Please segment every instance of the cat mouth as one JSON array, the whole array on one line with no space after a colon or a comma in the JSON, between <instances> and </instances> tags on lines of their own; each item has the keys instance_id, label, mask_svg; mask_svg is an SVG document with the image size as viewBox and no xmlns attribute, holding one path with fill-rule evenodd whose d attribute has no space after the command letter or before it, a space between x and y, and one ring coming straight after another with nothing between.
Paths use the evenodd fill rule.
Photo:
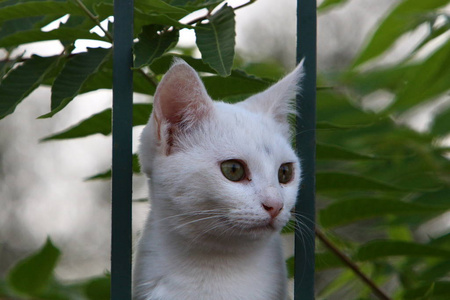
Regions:
<instances>
[{"instance_id":1,"label":"cat mouth","mask_svg":"<svg viewBox=\"0 0 450 300\"><path fill-rule=\"evenodd\" d=\"M274 225L270 222L270 223L259 225L249 227L247 230L252 233L264 232L268 232L275 231L276 229Z\"/></svg>"}]
</instances>

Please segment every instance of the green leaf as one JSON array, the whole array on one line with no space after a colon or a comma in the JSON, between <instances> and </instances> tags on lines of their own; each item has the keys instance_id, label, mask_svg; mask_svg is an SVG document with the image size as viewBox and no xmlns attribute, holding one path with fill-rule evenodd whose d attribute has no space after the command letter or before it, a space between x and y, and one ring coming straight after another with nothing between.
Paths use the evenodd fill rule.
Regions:
<instances>
[{"instance_id":1,"label":"green leaf","mask_svg":"<svg viewBox=\"0 0 450 300\"><path fill-rule=\"evenodd\" d=\"M445 278L449 273L450 275L450 260L439 260L438 262L433 265L428 264L427 269L421 272L419 276L420 280L423 281L434 281L441 278Z\"/></svg>"},{"instance_id":2,"label":"green leaf","mask_svg":"<svg viewBox=\"0 0 450 300\"><path fill-rule=\"evenodd\" d=\"M77 6L73 3L69 1L61 2L63 1L24 1L16 4L7 6L0 9L0 20L4 21L21 18L25 18L37 16L45 16L54 15L59 17L66 14L75 15L80 15L84 14L82 10Z\"/></svg>"},{"instance_id":3,"label":"green leaf","mask_svg":"<svg viewBox=\"0 0 450 300\"><path fill-rule=\"evenodd\" d=\"M317 271L328 270L326 269L342 268L344 265L342 261L334 254L330 252L326 251L328 252L320 252L315 254L315 267Z\"/></svg>"},{"instance_id":4,"label":"green leaf","mask_svg":"<svg viewBox=\"0 0 450 300\"><path fill-rule=\"evenodd\" d=\"M71 127L63 131L42 139L41 141L57 140L66 139L70 139L84 137L95 134L101 134L106 136L111 133L111 116L112 110L109 108L99 113L95 114L90 117ZM147 123L152 109L152 104L133 104L133 126L143 125Z\"/></svg>"},{"instance_id":5,"label":"green leaf","mask_svg":"<svg viewBox=\"0 0 450 300\"><path fill-rule=\"evenodd\" d=\"M46 244L37 252L17 263L9 273L7 278L10 286L19 293L30 296L36 296L46 288L50 282L53 272L61 253L52 243L50 239L47 239Z\"/></svg>"},{"instance_id":6,"label":"green leaf","mask_svg":"<svg viewBox=\"0 0 450 300\"><path fill-rule=\"evenodd\" d=\"M215 7L222 2L224 1L222 0L170 0L170 4L174 6L181 7L192 12L203 8L208 8L209 12L210 11Z\"/></svg>"},{"instance_id":7,"label":"green leaf","mask_svg":"<svg viewBox=\"0 0 450 300\"><path fill-rule=\"evenodd\" d=\"M213 69L201 59L196 59L190 56L184 55L169 54L165 54L159 58L153 61L153 62L150 66L151 71L157 75L164 74L168 71L174 60L174 58L180 58L182 59L198 72L212 73L216 74L215 70Z\"/></svg>"},{"instance_id":8,"label":"green leaf","mask_svg":"<svg viewBox=\"0 0 450 300\"><path fill-rule=\"evenodd\" d=\"M84 292L88 299L91 300L109 300L111 296L110 294L111 284L111 279L108 277L98 277L100 278L95 278L86 283L84 287Z\"/></svg>"},{"instance_id":9,"label":"green leaf","mask_svg":"<svg viewBox=\"0 0 450 300\"><path fill-rule=\"evenodd\" d=\"M30 59L8 73L6 78L3 79L0 84L0 119L13 112L18 104L35 89L40 85L46 75L56 63L58 60L58 56L45 57L41 57L34 54Z\"/></svg>"},{"instance_id":10,"label":"green leaf","mask_svg":"<svg viewBox=\"0 0 450 300\"><path fill-rule=\"evenodd\" d=\"M111 51L111 49L97 48L88 48L88 52L77 54L66 62L61 72L55 80L52 87L51 106L51 112L41 117L44 118L51 117L62 109L75 97L80 93L82 86L91 75L97 71L100 66L107 58Z\"/></svg>"},{"instance_id":11,"label":"green leaf","mask_svg":"<svg viewBox=\"0 0 450 300\"><path fill-rule=\"evenodd\" d=\"M294 278L295 272L295 257L293 256L289 258L287 258L285 263L286 263L287 272L288 274L288 278Z\"/></svg>"},{"instance_id":12,"label":"green leaf","mask_svg":"<svg viewBox=\"0 0 450 300\"><path fill-rule=\"evenodd\" d=\"M412 288L405 290L404 294L403 294L401 299L427 300L429 299L436 300L447 300L450 293L450 282L446 281L438 281L433 283L427 283L416 288ZM428 294L432 292L431 298L425 298L430 295Z\"/></svg>"},{"instance_id":13,"label":"green leaf","mask_svg":"<svg viewBox=\"0 0 450 300\"><path fill-rule=\"evenodd\" d=\"M222 76L226 76L230 75L235 53L234 51L235 43L235 16L233 8L232 8L227 5L225 5L212 16L208 17L209 23L205 24L199 24L195 27L196 39L196 43L202 55L202 59L207 63Z\"/></svg>"},{"instance_id":14,"label":"green leaf","mask_svg":"<svg viewBox=\"0 0 450 300\"><path fill-rule=\"evenodd\" d=\"M95 33L91 33L87 30L75 28L68 28L63 27L47 32L42 31L39 29L34 29L23 31L18 32L7 36L0 40L0 47L10 47L17 46L23 44L43 41L56 40L66 40L87 39L104 41L108 42L107 37L101 37Z\"/></svg>"},{"instance_id":15,"label":"green leaf","mask_svg":"<svg viewBox=\"0 0 450 300\"><path fill-rule=\"evenodd\" d=\"M324 0L319 6L317 9L318 9L318 12L324 12L324 11L338 5L346 4L345 3L349 1L347 0Z\"/></svg>"},{"instance_id":16,"label":"green leaf","mask_svg":"<svg viewBox=\"0 0 450 300\"><path fill-rule=\"evenodd\" d=\"M317 192L342 191L346 190L353 191L397 191L402 190L401 188L396 186L373 179L358 175L338 172L317 172L316 177Z\"/></svg>"},{"instance_id":17,"label":"green leaf","mask_svg":"<svg viewBox=\"0 0 450 300\"><path fill-rule=\"evenodd\" d=\"M77 6L73 3L69 1L24 1L13 5L9 5L1 8L0 11L0 20L4 21L22 18L26 18L40 16L47 16L52 15L59 16L63 16L67 14L74 15L82 15L83 11Z\"/></svg>"},{"instance_id":18,"label":"green leaf","mask_svg":"<svg viewBox=\"0 0 450 300\"><path fill-rule=\"evenodd\" d=\"M138 35L139 40L133 47L135 57L134 66L137 68L141 68L152 63L156 59L163 55L166 51L175 46L178 40L179 34L178 30L174 29L170 30L165 30L163 26L153 25L148 25L143 27L142 28L142 32Z\"/></svg>"},{"instance_id":19,"label":"green leaf","mask_svg":"<svg viewBox=\"0 0 450 300\"><path fill-rule=\"evenodd\" d=\"M443 136L447 135L450 131L450 109L448 109L441 112L434 118L433 123L431 128L431 132L439 136Z\"/></svg>"},{"instance_id":20,"label":"green leaf","mask_svg":"<svg viewBox=\"0 0 450 300\"><path fill-rule=\"evenodd\" d=\"M412 242L399 241L385 240L376 241L370 242L360 247L356 255L357 260L364 261L373 260L381 258L392 257L397 256L420 257L439 257L450 258L450 250L442 249L432 246L420 244Z\"/></svg>"},{"instance_id":21,"label":"green leaf","mask_svg":"<svg viewBox=\"0 0 450 300\"><path fill-rule=\"evenodd\" d=\"M112 58L110 57L108 62L102 64L98 70L90 76L84 83L79 93L79 94L88 92L100 89L112 89L113 75L112 62ZM149 82L148 78L140 72L136 71L133 75L133 92L140 93L150 95L154 94L156 88L153 84ZM108 64L111 63L111 66Z\"/></svg>"},{"instance_id":22,"label":"green leaf","mask_svg":"<svg viewBox=\"0 0 450 300\"><path fill-rule=\"evenodd\" d=\"M362 154L351 151L339 146L324 144L320 142L316 144L316 160L341 160L345 161L362 160L368 160L381 159L371 155Z\"/></svg>"},{"instance_id":23,"label":"green leaf","mask_svg":"<svg viewBox=\"0 0 450 300\"><path fill-rule=\"evenodd\" d=\"M442 211L442 208L432 206L428 206L404 202L398 200L378 198L356 198L332 203L326 208L319 211L319 216L321 225L326 228L345 225L358 221L376 217L391 215L405 215L434 213Z\"/></svg>"},{"instance_id":24,"label":"green leaf","mask_svg":"<svg viewBox=\"0 0 450 300\"><path fill-rule=\"evenodd\" d=\"M412 51L410 56L414 55L415 54L430 42L442 35L446 33L450 30L450 20L447 19L445 23L440 26L439 25L436 29L434 26L430 26L430 32L422 42Z\"/></svg>"},{"instance_id":25,"label":"green leaf","mask_svg":"<svg viewBox=\"0 0 450 300\"><path fill-rule=\"evenodd\" d=\"M144 13L139 9L135 8L133 13L134 15L134 27L136 33L139 33L144 25L157 24L167 26L172 26L178 29L181 28L188 28L193 29L193 26L181 23L174 19L160 12L150 12ZM110 16L114 16L114 8L113 4L105 3L101 2L94 5L94 11L98 14L100 19L105 19Z\"/></svg>"},{"instance_id":26,"label":"green leaf","mask_svg":"<svg viewBox=\"0 0 450 300\"><path fill-rule=\"evenodd\" d=\"M418 67L414 73L410 73L408 78L406 78L407 82L403 89L398 92L396 99L390 109L404 111L420 103L425 100L441 95L450 89L450 68L446 67L450 65L450 39L445 44L429 57ZM428 76L423 76L424 73Z\"/></svg>"},{"instance_id":27,"label":"green leaf","mask_svg":"<svg viewBox=\"0 0 450 300\"><path fill-rule=\"evenodd\" d=\"M141 11L146 14L152 13L164 14L172 18L180 19L189 14L187 10L177 7L169 5L169 4L161 0L135 0L134 3L135 8Z\"/></svg>"},{"instance_id":28,"label":"green leaf","mask_svg":"<svg viewBox=\"0 0 450 300\"><path fill-rule=\"evenodd\" d=\"M355 67L382 54L394 44L394 42L404 34L415 29L421 24L427 21L434 16L428 16L429 13L438 8L445 6L450 1L446 0L429 0L425 1L421 0L404 0L396 6L386 18L382 22L378 27L365 48L360 53L352 66Z\"/></svg>"},{"instance_id":29,"label":"green leaf","mask_svg":"<svg viewBox=\"0 0 450 300\"><path fill-rule=\"evenodd\" d=\"M263 91L271 85L272 81L267 80L263 79L250 75L238 70L232 71L230 76L226 77L216 76L206 76L202 78L209 95L214 99L222 99L228 97L242 95L247 95L252 94Z\"/></svg>"}]
</instances>

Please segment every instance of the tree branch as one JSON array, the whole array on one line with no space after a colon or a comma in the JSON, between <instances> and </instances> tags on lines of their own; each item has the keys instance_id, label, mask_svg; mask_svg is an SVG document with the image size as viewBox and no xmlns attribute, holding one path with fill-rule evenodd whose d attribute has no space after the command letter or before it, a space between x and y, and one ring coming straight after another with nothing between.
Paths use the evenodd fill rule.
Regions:
<instances>
[{"instance_id":1,"label":"tree branch","mask_svg":"<svg viewBox=\"0 0 450 300\"><path fill-rule=\"evenodd\" d=\"M113 42L113 37L111 33L107 30L103 28L98 17L98 16L93 15L90 11L84 4L81 0L75 0L75 1L82 10L87 14L90 19L94 21L97 26L102 30L110 41Z\"/></svg>"},{"instance_id":2,"label":"tree branch","mask_svg":"<svg viewBox=\"0 0 450 300\"><path fill-rule=\"evenodd\" d=\"M389 296L388 296L377 286L375 282L365 275L357 265L341 251L316 227L315 232L318 239L334 254L346 265L366 284L370 287L373 292L379 299L386 300L391 300Z\"/></svg>"},{"instance_id":3,"label":"tree branch","mask_svg":"<svg viewBox=\"0 0 450 300\"><path fill-rule=\"evenodd\" d=\"M207 11L209 12L205 15L201 17L199 17L195 19L188 22L187 25L192 25L200 22L204 20L208 19L208 16L209 18L211 12ZM257 1L258 0L249 0L248 2L241 5L233 8L235 10L237 10L247 6Z\"/></svg>"}]
</instances>

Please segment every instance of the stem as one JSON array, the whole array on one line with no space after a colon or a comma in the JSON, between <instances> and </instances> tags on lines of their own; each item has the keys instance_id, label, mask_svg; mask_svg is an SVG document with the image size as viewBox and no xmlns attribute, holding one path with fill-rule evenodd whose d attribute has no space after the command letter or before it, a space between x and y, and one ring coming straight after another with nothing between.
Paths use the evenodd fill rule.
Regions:
<instances>
[{"instance_id":1,"label":"stem","mask_svg":"<svg viewBox=\"0 0 450 300\"><path fill-rule=\"evenodd\" d=\"M202 21L208 19L208 16L209 18L211 12L209 10L208 12L205 16L199 17L187 23L187 25L192 25ZM249 5L257 1L258 0L249 0L248 2L234 8L232 9L236 10L240 9Z\"/></svg>"},{"instance_id":2,"label":"stem","mask_svg":"<svg viewBox=\"0 0 450 300\"><path fill-rule=\"evenodd\" d=\"M110 41L113 42L113 37L110 32L103 28L97 16L93 15L90 11L84 4L82 1L83 0L75 0L75 1L82 10L87 14L89 18L95 22L98 27L102 30Z\"/></svg>"},{"instance_id":3,"label":"stem","mask_svg":"<svg viewBox=\"0 0 450 300\"><path fill-rule=\"evenodd\" d=\"M365 275L355 263L351 260L342 252L316 227L315 232L318 239L334 254L346 265L365 283L370 287L373 292L379 299L386 300L391 300L391 298L384 293L375 283L375 282Z\"/></svg>"},{"instance_id":4,"label":"stem","mask_svg":"<svg viewBox=\"0 0 450 300\"><path fill-rule=\"evenodd\" d=\"M136 70L138 71L138 72L144 76L147 80L148 81L155 87L157 87L158 83L158 82L155 77L148 74L143 71L144 70L140 68Z\"/></svg>"},{"instance_id":5,"label":"stem","mask_svg":"<svg viewBox=\"0 0 450 300\"><path fill-rule=\"evenodd\" d=\"M102 27L100 23L99 18L91 13L89 9L85 6L82 0L75 0L78 5L87 15L90 19L94 21L97 26L100 27L110 41L112 44L113 42L113 37L111 33ZM157 80L153 77L146 73L141 69L138 69L138 72L144 76L152 85L156 87L158 84Z\"/></svg>"}]
</instances>

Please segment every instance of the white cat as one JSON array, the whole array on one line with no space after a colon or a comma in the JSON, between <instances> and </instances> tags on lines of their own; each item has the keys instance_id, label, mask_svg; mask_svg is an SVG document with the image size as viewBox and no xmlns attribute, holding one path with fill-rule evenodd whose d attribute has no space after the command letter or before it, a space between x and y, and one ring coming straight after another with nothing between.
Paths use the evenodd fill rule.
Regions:
<instances>
[{"instance_id":1,"label":"white cat","mask_svg":"<svg viewBox=\"0 0 450 300\"><path fill-rule=\"evenodd\" d=\"M291 110L291 101L295 96L302 73L301 64L289 75L265 91L235 105L211 100L201 80L195 71L183 61L177 59L159 84L155 94L152 114L142 134L139 155L142 169L149 178L151 209L137 248L134 265L133 300L284 300L287 294L287 278L280 240L280 231L289 219L296 197L301 174L299 161L290 144L290 132L287 117Z\"/></svg>"}]
</instances>

